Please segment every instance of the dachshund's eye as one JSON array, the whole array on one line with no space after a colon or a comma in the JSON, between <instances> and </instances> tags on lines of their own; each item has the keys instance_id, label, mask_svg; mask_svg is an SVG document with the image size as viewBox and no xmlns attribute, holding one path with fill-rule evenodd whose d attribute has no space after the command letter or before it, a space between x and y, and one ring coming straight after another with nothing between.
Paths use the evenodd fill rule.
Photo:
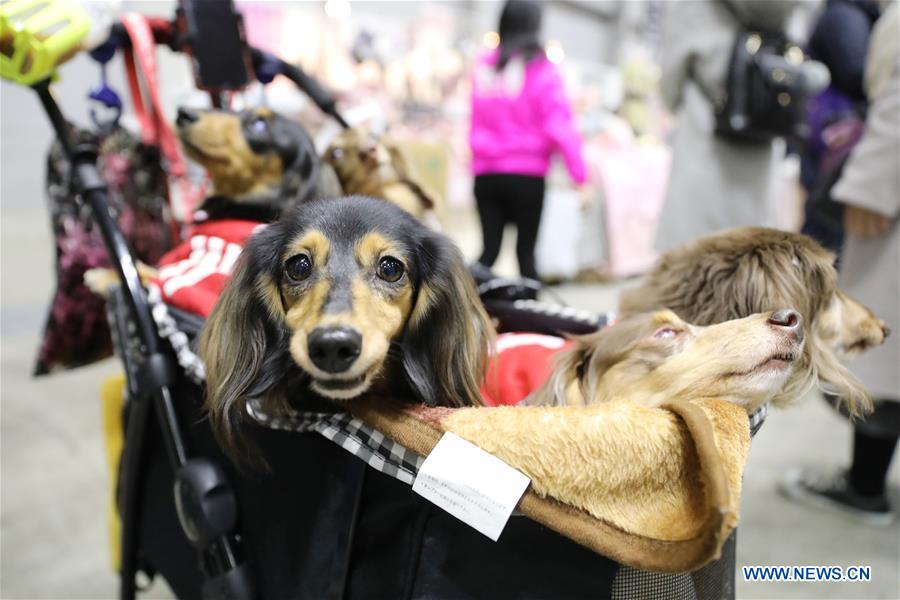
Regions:
<instances>
[{"instance_id":1,"label":"dachshund's eye","mask_svg":"<svg viewBox=\"0 0 900 600\"><path fill-rule=\"evenodd\" d=\"M377 271L378 277L387 282L396 282L404 275L404 264L397 259L389 256L385 256L380 259L378 264Z\"/></svg>"},{"instance_id":2,"label":"dachshund's eye","mask_svg":"<svg viewBox=\"0 0 900 600\"><path fill-rule=\"evenodd\" d=\"M332 159L336 160L340 160L344 157L344 153L343 149L339 148L335 148L331 151L331 155Z\"/></svg>"},{"instance_id":3,"label":"dachshund's eye","mask_svg":"<svg viewBox=\"0 0 900 600\"><path fill-rule=\"evenodd\" d=\"M672 327L662 327L653 334L653 338L660 339L666 339L670 338L675 337L683 331Z\"/></svg>"},{"instance_id":4,"label":"dachshund's eye","mask_svg":"<svg viewBox=\"0 0 900 600\"><path fill-rule=\"evenodd\" d=\"M251 121L250 126L250 131L255 134L265 134L268 129L268 123L266 119L262 117L256 117Z\"/></svg>"},{"instance_id":5,"label":"dachshund's eye","mask_svg":"<svg viewBox=\"0 0 900 600\"><path fill-rule=\"evenodd\" d=\"M299 254L290 258L285 262L284 269L287 278L292 282L296 283L304 280L308 278L312 271L312 261L310 257L304 254Z\"/></svg>"}]
</instances>

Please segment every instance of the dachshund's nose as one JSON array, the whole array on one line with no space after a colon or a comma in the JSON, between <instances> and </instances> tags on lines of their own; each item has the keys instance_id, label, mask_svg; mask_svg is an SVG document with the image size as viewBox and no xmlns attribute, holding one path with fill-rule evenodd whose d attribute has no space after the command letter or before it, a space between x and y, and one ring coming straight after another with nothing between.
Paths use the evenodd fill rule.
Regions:
<instances>
[{"instance_id":1,"label":"dachshund's nose","mask_svg":"<svg viewBox=\"0 0 900 600\"><path fill-rule=\"evenodd\" d=\"M188 125L197 121L199 117L197 113L187 108L179 107L177 112L176 123L179 126L183 126Z\"/></svg>"},{"instance_id":2,"label":"dachshund's nose","mask_svg":"<svg viewBox=\"0 0 900 600\"><path fill-rule=\"evenodd\" d=\"M316 328L308 335L308 352L311 360L319 368L328 373L339 373L348 370L360 353L362 340L361 335L353 329L345 328Z\"/></svg>"},{"instance_id":3,"label":"dachshund's nose","mask_svg":"<svg viewBox=\"0 0 900 600\"><path fill-rule=\"evenodd\" d=\"M375 147L371 147L367 148L361 148L359 151L359 158L364 162L368 161L370 162L376 160L376 151Z\"/></svg>"},{"instance_id":4,"label":"dachshund's nose","mask_svg":"<svg viewBox=\"0 0 900 600\"><path fill-rule=\"evenodd\" d=\"M802 317L800 313L792 309L780 309L772 313L767 320L767 324L780 328L784 328L792 332L798 341L803 341Z\"/></svg>"},{"instance_id":5,"label":"dachshund's nose","mask_svg":"<svg viewBox=\"0 0 900 600\"><path fill-rule=\"evenodd\" d=\"M882 321L881 320L880 325L883 334L883 338L886 339L891 333L891 329Z\"/></svg>"}]
</instances>

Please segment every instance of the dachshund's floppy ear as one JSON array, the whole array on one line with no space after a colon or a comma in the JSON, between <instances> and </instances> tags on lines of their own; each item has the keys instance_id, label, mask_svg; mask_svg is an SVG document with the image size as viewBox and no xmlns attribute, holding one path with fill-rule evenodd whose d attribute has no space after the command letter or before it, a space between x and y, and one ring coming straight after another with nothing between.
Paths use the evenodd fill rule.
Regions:
<instances>
[{"instance_id":1,"label":"dachshund's floppy ear","mask_svg":"<svg viewBox=\"0 0 900 600\"><path fill-rule=\"evenodd\" d=\"M419 199L422 203L423 208L427 210L434 210L437 205L436 199L433 194L416 180L410 173L410 169L406 160L399 148L394 143L385 142L393 166L399 177Z\"/></svg>"},{"instance_id":2,"label":"dachshund's floppy ear","mask_svg":"<svg viewBox=\"0 0 900 600\"><path fill-rule=\"evenodd\" d=\"M280 199L286 207L314 199L319 184L321 163L313 141L301 125L285 118L281 118L273 123L272 134L282 161L284 173L281 188Z\"/></svg>"},{"instance_id":3,"label":"dachshund's floppy ear","mask_svg":"<svg viewBox=\"0 0 900 600\"><path fill-rule=\"evenodd\" d=\"M533 406L560 406L574 404L585 404L583 395L581 378L583 374L583 368L589 352L589 344L577 342L569 348L557 354L553 361L553 365L550 376L542 385L523 400L521 404ZM580 398L574 397L576 390ZM569 397L572 392L573 397Z\"/></svg>"},{"instance_id":4,"label":"dachshund's floppy ear","mask_svg":"<svg viewBox=\"0 0 900 600\"><path fill-rule=\"evenodd\" d=\"M483 382L493 338L493 329L475 289L474 283L462 257L455 245L438 233L426 232L417 253L421 261L417 296L402 340L403 358L402 362L409 384L420 400L427 404L456 407L482 405L480 386Z\"/></svg>"},{"instance_id":5,"label":"dachshund's floppy ear","mask_svg":"<svg viewBox=\"0 0 900 600\"><path fill-rule=\"evenodd\" d=\"M199 345L200 356L204 361L207 385L206 404L213 431L224 450L234 457L241 445L237 429L245 414L247 399L264 396L270 401L279 397L275 388L283 386L290 372L289 355L285 348L287 341L281 327L273 321L273 313L280 309L280 296L274 283L260 266L273 258L261 256L274 251L277 262L277 245L266 239L275 225L253 236L241 256L232 277L219 297L201 333Z\"/></svg>"},{"instance_id":6,"label":"dachshund's floppy ear","mask_svg":"<svg viewBox=\"0 0 900 600\"><path fill-rule=\"evenodd\" d=\"M639 313L591 334L570 337L573 345L555 356L550 377L540 388L531 394L525 404L542 406L587 405L597 401L596 395L602 379L611 368L626 359L642 341L649 338L660 328L667 325L683 328L684 324L672 311L658 311L654 313Z\"/></svg>"}]
</instances>

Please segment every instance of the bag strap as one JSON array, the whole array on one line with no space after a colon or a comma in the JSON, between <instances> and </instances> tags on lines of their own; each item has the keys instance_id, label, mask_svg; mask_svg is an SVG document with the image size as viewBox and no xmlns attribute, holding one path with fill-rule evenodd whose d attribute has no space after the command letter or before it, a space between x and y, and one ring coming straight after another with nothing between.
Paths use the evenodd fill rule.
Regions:
<instances>
[{"instance_id":1,"label":"bag strap","mask_svg":"<svg viewBox=\"0 0 900 600\"><path fill-rule=\"evenodd\" d=\"M143 15L136 13L127 13L120 18L132 43L125 48L125 63L129 86L136 117L138 121L142 140L145 144L158 146L165 160L167 173L177 181L182 218L187 226L191 224L194 210L203 196L203 188L192 184L187 175L187 166L176 135L165 117L160 98L157 73L156 46L150 21Z\"/></svg>"}]
</instances>

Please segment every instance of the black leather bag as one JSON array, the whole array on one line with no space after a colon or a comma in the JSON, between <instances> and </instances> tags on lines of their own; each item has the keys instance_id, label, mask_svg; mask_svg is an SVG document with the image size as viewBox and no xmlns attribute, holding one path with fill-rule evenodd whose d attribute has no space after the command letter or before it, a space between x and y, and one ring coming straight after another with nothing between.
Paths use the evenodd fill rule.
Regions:
<instances>
[{"instance_id":1,"label":"black leather bag","mask_svg":"<svg viewBox=\"0 0 900 600\"><path fill-rule=\"evenodd\" d=\"M809 69L802 50L788 41L782 34L741 29L736 37L731 57L725 89L714 101L717 135L736 140L766 142L778 137L790 139L805 138L805 106L812 88Z\"/></svg>"}]
</instances>

